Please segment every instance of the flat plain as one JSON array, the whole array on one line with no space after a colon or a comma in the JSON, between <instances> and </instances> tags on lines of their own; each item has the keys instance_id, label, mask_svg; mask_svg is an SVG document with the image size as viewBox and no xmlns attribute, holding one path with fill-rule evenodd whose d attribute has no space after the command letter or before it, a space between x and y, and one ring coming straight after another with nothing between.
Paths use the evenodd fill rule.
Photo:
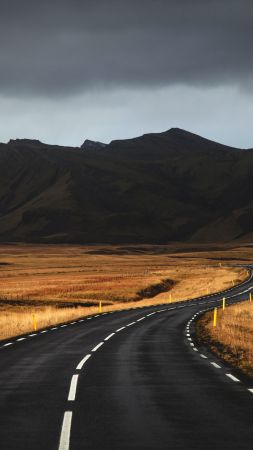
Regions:
<instances>
[{"instance_id":1,"label":"flat plain","mask_svg":"<svg viewBox=\"0 0 253 450\"><path fill-rule=\"evenodd\" d=\"M246 270L233 265L240 263L248 264L252 261L253 250L251 246L196 246L188 244L184 245L121 245L107 246L1 244L0 249L0 340L33 330L35 317L37 329L99 312L98 305L101 300L103 311L158 304L189 299L228 288L248 277Z\"/></svg>"}]
</instances>

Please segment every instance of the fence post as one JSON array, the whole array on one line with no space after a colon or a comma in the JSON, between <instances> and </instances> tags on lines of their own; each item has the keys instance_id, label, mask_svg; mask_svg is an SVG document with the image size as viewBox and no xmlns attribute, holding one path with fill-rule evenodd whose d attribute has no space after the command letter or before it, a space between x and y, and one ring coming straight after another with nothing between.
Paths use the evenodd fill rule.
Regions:
<instances>
[{"instance_id":1,"label":"fence post","mask_svg":"<svg viewBox=\"0 0 253 450\"><path fill-rule=\"evenodd\" d=\"M213 323L213 327L216 327L217 323L217 307L214 308Z\"/></svg>"}]
</instances>

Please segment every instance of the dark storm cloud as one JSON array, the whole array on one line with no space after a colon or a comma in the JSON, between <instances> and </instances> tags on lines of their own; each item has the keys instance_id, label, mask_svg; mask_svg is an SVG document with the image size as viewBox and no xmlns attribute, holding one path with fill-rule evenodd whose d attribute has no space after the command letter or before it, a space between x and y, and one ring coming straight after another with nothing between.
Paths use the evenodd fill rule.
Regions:
<instances>
[{"instance_id":1,"label":"dark storm cloud","mask_svg":"<svg viewBox=\"0 0 253 450\"><path fill-rule=\"evenodd\" d=\"M164 86L176 83L196 85L214 85L232 83L250 89L253 70L252 45L253 39L253 0L191 0L134 0L41 0L0 0L0 93L8 95L69 95L97 87L104 88L122 86Z\"/></svg>"}]
</instances>

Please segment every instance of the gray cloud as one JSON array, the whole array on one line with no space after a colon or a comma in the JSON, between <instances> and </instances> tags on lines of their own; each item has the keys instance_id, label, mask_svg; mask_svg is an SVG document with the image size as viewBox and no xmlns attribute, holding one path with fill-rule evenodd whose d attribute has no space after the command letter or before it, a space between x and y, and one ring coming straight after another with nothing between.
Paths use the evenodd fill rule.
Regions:
<instances>
[{"instance_id":1,"label":"gray cloud","mask_svg":"<svg viewBox=\"0 0 253 450\"><path fill-rule=\"evenodd\" d=\"M91 90L125 87L161 87L179 83L195 86L212 86L233 84L245 89L252 90L253 66L252 52L253 30L253 4L251 0L163 0L46 0L39 2L32 0L0 0L0 94L8 96L66 96Z\"/></svg>"}]
</instances>

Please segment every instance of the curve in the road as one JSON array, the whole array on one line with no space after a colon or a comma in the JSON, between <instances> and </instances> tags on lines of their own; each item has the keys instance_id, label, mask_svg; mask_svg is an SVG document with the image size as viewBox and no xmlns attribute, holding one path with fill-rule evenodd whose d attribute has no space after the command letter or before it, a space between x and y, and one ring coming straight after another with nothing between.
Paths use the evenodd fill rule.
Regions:
<instances>
[{"instance_id":1,"label":"curve in the road","mask_svg":"<svg viewBox=\"0 0 253 450\"><path fill-rule=\"evenodd\" d=\"M11 340L2 344L0 376L0 448L6 450L57 449L61 450L104 449L191 449L198 450L216 448L240 450L251 449L253 436L251 422L252 396L253 388L240 378L224 363L209 355L207 351L195 346L194 321L204 310L221 304L224 291L190 301L161 306L132 309L128 311L101 314L54 327ZM225 292L228 303L246 300L252 287L252 273L248 281Z\"/></svg>"}]
</instances>

